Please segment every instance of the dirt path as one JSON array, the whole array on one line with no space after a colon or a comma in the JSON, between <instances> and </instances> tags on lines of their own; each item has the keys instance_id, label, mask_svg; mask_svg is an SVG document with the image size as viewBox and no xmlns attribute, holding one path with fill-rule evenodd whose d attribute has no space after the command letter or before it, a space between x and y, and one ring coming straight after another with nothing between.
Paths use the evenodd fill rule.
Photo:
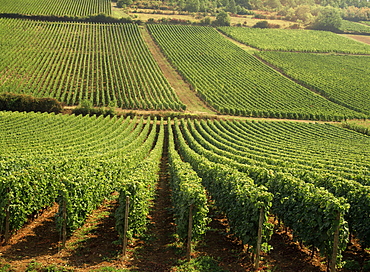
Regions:
<instances>
[{"instance_id":1,"label":"dirt path","mask_svg":"<svg viewBox=\"0 0 370 272\"><path fill-rule=\"evenodd\" d=\"M166 58L161 51L148 32L146 28L142 27L142 34L145 42L148 46L155 60L158 64L164 75L174 89L179 98L187 107L187 111L192 113L205 114L214 114L215 112L199 98L193 90L191 90L190 85L186 83L173 67L169 63Z\"/></svg>"},{"instance_id":2,"label":"dirt path","mask_svg":"<svg viewBox=\"0 0 370 272\"><path fill-rule=\"evenodd\" d=\"M173 235L175 232L175 227L172 215L170 212L172 206L171 201L169 185L168 162L168 134L165 134L165 138L159 176L159 181L157 187L157 192L153 208L150 213L149 217L151 221L149 227L148 232L149 238L145 241L141 241L141 244L135 255L135 259L132 260L131 265L139 271L162 271L160 272L170 271L172 266L175 266L178 258L174 249L171 245L174 244L175 240Z\"/></svg>"},{"instance_id":3,"label":"dirt path","mask_svg":"<svg viewBox=\"0 0 370 272\"><path fill-rule=\"evenodd\" d=\"M221 35L242 49L248 52L252 53L256 51L260 51L257 49L252 47L238 41L234 39L229 37L220 31L216 29L219 33Z\"/></svg>"}]
</instances>

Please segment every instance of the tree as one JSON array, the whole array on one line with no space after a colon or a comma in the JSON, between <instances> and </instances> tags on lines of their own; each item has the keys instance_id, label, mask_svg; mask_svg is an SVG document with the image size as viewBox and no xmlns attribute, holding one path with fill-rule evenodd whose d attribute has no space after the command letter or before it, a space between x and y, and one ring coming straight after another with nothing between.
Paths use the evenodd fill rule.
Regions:
<instances>
[{"instance_id":1,"label":"tree","mask_svg":"<svg viewBox=\"0 0 370 272\"><path fill-rule=\"evenodd\" d=\"M122 8L130 5L134 2L131 0L118 0L117 3L117 7L120 8Z\"/></svg>"},{"instance_id":2,"label":"tree","mask_svg":"<svg viewBox=\"0 0 370 272\"><path fill-rule=\"evenodd\" d=\"M228 13L224 11L221 11L221 12L217 14L216 19L213 23L216 26L230 26L230 17Z\"/></svg>"},{"instance_id":3,"label":"tree","mask_svg":"<svg viewBox=\"0 0 370 272\"><path fill-rule=\"evenodd\" d=\"M329 6L322 8L313 24L312 28L315 29L319 30L338 31L342 23L342 21L341 14L339 10L330 6Z\"/></svg>"},{"instance_id":4,"label":"tree","mask_svg":"<svg viewBox=\"0 0 370 272\"><path fill-rule=\"evenodd\" d=\"M265 5L272 9L277 10L281 8L282 6L281 2L279 1L281 0L267 0L265 3Z\"/></svg>"},{"instance_id":5,"label":"tree","mask_svg":"<svg viewBox=\"0 0 370 272\"><path fill-rule=\"evenodd\" d=\"M235 0L230 0L228 6L226 8L227 11L233 13L231 14L235 14L237 13L236 4Z\"/></svg>"},{"instance_id":6,"label":"tree","mask_svg":"<svg viewBox=\"0 0 370 272\"><path fill-rule=\"evenodd\" d=\"M268 21L260 21L256 23L253 27L254 28L269 28L269 24Z\"/></svg>"},{"instance_id":7,"label":"tree","mask_svg":"<svg viewBox=\"0 0 370 272\"><path fill-rule=\"evenodd\" d=\"M183 0L179 0L177 4L180 11L182 11L184 9L184 5L185 5Z\"/></svg>"},{"instance_id":8,"label":"tree","mask_svg":"<svg viewBox=\"0 0 370 272\"><path fill-rule=\"evenodd\" d=\"M311 13L311 7L308 5L300 5L302 6L298 6L295 10L295 15L297 19L297 20L301 20L303 23L307 24L312 23L313 17L313 16Z\"/></svg>"},{"instance_id":9,"label":"tree","mask_svg":"<svg viewBox=\"0 0 370 272\"><path fill-rule=\"evenodd\" d=\"M184 10L190 12L198 12L199 10L200 4L199 0L190 0L186 1Z\"/></svg>"},{"instance_id":10,"label":"tree","mask_svg":"<svg viewBox=\"0 0 370 272\"><path fill-rule=\"evenodd\" d=\"M207 17L204 18L200 21L201 25L208 25L206 26L211 25L211 18L207 16Z\"/></svg>"}]
</instances>

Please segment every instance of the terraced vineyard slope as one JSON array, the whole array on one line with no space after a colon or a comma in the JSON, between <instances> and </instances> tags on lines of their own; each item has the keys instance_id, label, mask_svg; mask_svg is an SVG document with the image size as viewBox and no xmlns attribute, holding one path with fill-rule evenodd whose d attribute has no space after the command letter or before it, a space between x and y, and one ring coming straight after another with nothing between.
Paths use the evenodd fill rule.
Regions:
<instances>
[{"instance_id":1,"label":"terraced vineyard slope","mask_svg":"<svg viewBox=\"0 0 370 272\"><path fill-rule=\"evenodd\" d=\"M75 105L84 100L89 100L96 106L114 106L130 109L165 109L182 110L186 107L181 103L155 61L143 39L137 25L130 24L54 23L0 18L1 59L0 68L0 91L4 92L25 93L40 97L52 97L69 105Z\"/></svg>"},{"instance_id":2,"label":"terraced vineyard slope","mask_svg":"<svg viewBox=\"0 0 370 272\"><path fill-rule=\"evenodd\" d=\"M111 2L107 0L89 0L85 1L63 0L59 1L41 0L28 0L22 1L0 0L0 13L11 13L33 15L55 15L62 16L66 15L71 16L86 16L94 14L103 13L110 15L111 13Z\"/></svg>"},{"instance_id":3,"label":"terraced vineyard slope","mask_svg":"<svg viewBox=\"0 0 370 272\"><path fill-rule=\"evenodd\" d=\"M249 116L285 118L323 120L338 120L348 117L353 118L366 116L329 101L285 77L261 62L251 55L223 37L213 28L207 27L164 25L148 25L149 30L170 61L194 88L202 98L220 112L225 114Z\"/></svg>"},{"instance_id":4,"label":"terraced vineyard slope","mask_svg":"<svg viewBox=\"0 0 370 272\"><path fill-rule=\"evenodd\" d=\"M370 60L370 56L334 55L327 55L303 53L277 52L259 52L258 55L268 62L279 68L286 74L320 93L325 97L334 102L370 116L370 90L369 86L370 76L370 70L369 66Z\"/></svg>"},{"instance_id":5,"label":"terraced vineyard slope","mask_svg":"<svg viewBox=\"0 0 370 272\"><path fill-rule=\"evenodd\" d=\"M238 41L261 50L292 51L311 52L332 52L358 54L370 54L370 46L327 31L305 30L273 29L243 28L236 27L218 27L219 30Z\"/></svg>"},{"instance_id":6,"label":"terraced vineyard slope","mask_svg":"<svg viewBox=\"0 0 370 272\"><path fill-rule=\"evenodd\" d=\"M347 33L362 34L369 34L370 32L370 25L366 25L362 23L355 22L344 20L343 20L341 25L340 30Z\"/></svg>"}]
</instances>

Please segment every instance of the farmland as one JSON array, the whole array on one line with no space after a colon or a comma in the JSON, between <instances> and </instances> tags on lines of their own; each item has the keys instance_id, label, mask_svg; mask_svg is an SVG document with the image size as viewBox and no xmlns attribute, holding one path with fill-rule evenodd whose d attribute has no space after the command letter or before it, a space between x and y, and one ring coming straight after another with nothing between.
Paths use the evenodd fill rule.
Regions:
<instances>
[{"instance_id":1,"label":"farmland","mask_svg":"<svg viewBox=\"0 0 370 272\"><path fill-rule=\"evenodd\" d=\"M0 111L0 271L186 271L192 266L209 271L307 271L312 272L337 271L345 272L356 265L365 272L370 265L370 201L369 74L370 46L340 35L323 31L249 28L133 23L81 22L79 18L99 13L111 14L111 3L106 1L70 2L65 0L52 4L44 0L20 3L0 0L0 13L45 15L52 21L0 18L0 91L55 98L67 106L63 113L20 112ZM80 106L109 107L110 116L85 114ZM10 96L8 104L25 102L24 96ZM52 22L64 16L76 21ZM82 114L69 114L77 108ZM355 23L343 27L355 27Z\"/></svg>"},{"instance_id":2,"label":"farmland","mask_svg":"<svg viewBox=\"0 0 370 272\"><path fill-rule=\"evenodd\" d=\"M106 0L91 0L82 2L80 1L67 0L59 1L42 0L36 1L28 0L20 2L7 0L0 0L0 13L8 13L36 15L50 15L65 16L63 15L72 16L84 16L101 13L111 14L111 9L110 2Z\"/></svg>"},{"instance_id":3,"label":"farmland","mask_svg":"<svg viewBox=\"0 0 370 272\"><path fill-rule=\"evenodd\" d=\"M365 44L350 40L330 32L307 30L272 29L267 29L228 27L220 27L219 30L241 42L261 50L289 51L312 52L333 52L340 53L363 54L370 54L370 46Z\"/></svg>"},{"instance_id":4,"label":"farmland","mask_svg":"<svg viewBox=\"0 0 370 272\"><path fill-rule=\"evenodd\" d=\"M118 107L132 109L168 109L179 110L184 108L153 58L143 40L137 25L129 24L115 24L108 25L76 23L61 23L37 22L0 18L1 40L8 41L2 44L1 56L2 60L0 71L0 90L10 92L32 94L38 97L52 97L69 105L76 105L85 99L97 106L105 106L112 105Z\"/></svg>"},{"instance_id":5,"label":"farmland","mask_svg":"<svg viewBox=\"0 0 370 272\"><path fill-rule=\"evenodd\" d=\"M343 31L347 33L366 34L370 33L370 26L368 25L363 24L355 22L347 21L348 20L343 20L340 30Z\"/></svg>"},{"instance_id":6,"label":"farmland","mask_svg":"<svg viewBox=\"0 0 370 272\"><path fill-rule=\"evenodd\" d=\"M329 120L328 118L341 119L345 116L355 116L359 117L365 116L333 103L315 94L311 91L288 79L256 59L251 55L234 44L220 36L213 28L205 27L158 25L147 25L150 31L164 52L173 64L204 100L222 113L246 116L278 117L297 119L316 119Z\"/></svg>"},{"instance_id":7,"label":"farmland","mask_svg":"<svg viewBox=\"0 0 370 272\"><path fill-rule=\"evenodd\" d=\"M2 129L0 138L2 183L1 190L3 196L2 210L9 210L9 229L14 230L21 228L29 215L44 207L51 206L55 200L61 209L55 220L56 229L61 232L64 226L70 235L83 224L90 213L113 192L119 192L118 205L115 219L118 234L122 236L125 199L127 195L132 196L128 235L134 237L143 234L147 228L147 218L154 195L166 133L169 141L169 168L172 178L173 205L180 204L175 214L178 237L186 237L186 206L194 205L194 239L202 239L206 231L208 207L205 192L214 200L217 207L227 218L234 235L255 250L257 245L258 214L263 211L262 242L267 243L271 238L271 224L266 221L271 212L285 225L292 229L297 239L305 245L319 249L323 257L332 254L335 229L340 228L338 252L340 257L348 240L347 226L365 248L370 244L366 218L369 211L370 202L368 189L370 168L369 163L369 138L364 135L328 124L287 122L201 121L168 119L164 127L164 121L148 118L96 117L38 113L20 113L2 112L0 120ZM8 219L3 212L0 218L3 226ZM62 212L64 204L67 208L64 217ZM340 224L336 226L338 213L340 217ZM321 235L324 227L326 235Z\"/></svg>"},{"instance_id":8,"label":"farmland","mask_svg":"<svg viewBox=\"0 0 370 272\"><path fill-rule=\"evenodd\" d=\"M325 97L334 102L363 113L370 114L370 108L367 100L370 95L368 87L369 78L366 77L369 73L367 64L370 60L369 56L328 55L298 53L282 52L261 52L257 54L268 62L274 65L280 69L286 74L320 93Z\"/></svg>"}]
</instances>

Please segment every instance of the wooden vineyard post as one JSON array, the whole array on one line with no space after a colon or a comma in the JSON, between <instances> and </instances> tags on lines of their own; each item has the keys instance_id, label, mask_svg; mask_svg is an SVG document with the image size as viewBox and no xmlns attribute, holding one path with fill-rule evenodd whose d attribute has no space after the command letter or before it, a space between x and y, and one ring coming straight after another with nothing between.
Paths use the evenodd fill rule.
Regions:
<instances>
[{"instance_id":1,"label":"wooden vineyard post","mask_svg":"<svg viewBox=\"0 0 370 272\"><path fill-rule=\"evenodd\" d=\"M5 215L6 213L5 222L5 239L4 244L7 245L10 239L10 205L9 194L10 190L11 189L7 188L7 192L8 200L5 209Z\"/></svg>"},{"instance_id":2,"label":"wooden vineyard post","mask_svg":"<svg viewBox=\"0 0 370 272\"><path fill-rule=\"evenodd\" d=\"M192 228L193 220L192 216L193 204L191 204L189 208L189 216L188 233L187 250L187 261L189 262L191 258L191 248L192 232Z\"/></svg>"},{"instance_id":3,"label":"wooden vineyard post","mask_svg":"<svg viewBox=\"0 0 370 272\"><path fill-rule=\"evenodd\" d=\"M128 196L126 196L125 217L124 218L124 229L123 244L123 248L122 255L124 259L126 257L127 241L128 222L129 209L130 197Z\"/></svg>"},{"instance_id":4,"label":"wooden vineyard post","mask_svg":"<svg viewBox=\"0 0 370 272\"><path fill-rule=\"evenodd\" d=\"M10 239L10 216L9 205L8 203L5 209L6 216L5 221L5 238L4 245L7 245Z\"/></svg>"},{"instance_id":5,"label":"wooden vineyard post","mask_svg":"<svg viewBox=\"0 0 370 272\"><path fill-rule=\"evenodd\" d=\"M259 268L260 254L261 250L262 238L262 229L264 217L264 208L262 207L260 211L259 219L258 230L257 246L256 250L255 265L255 270L258 270Z\"/></svg>"},{"instance_id":6,"label":"wooden vineyard post","mask_svg":"<svg viewBox=\"0 0 370 272\"><path fill-rule=\"evenodd\" d=\"M65 197L63 199L62 206L63 204L62 211L63 222L62 229L62 248L65 248L66 243L67 229L67 210L66 205L67 205Z\"/></svg>"},{"instance_id":7,"label":"wooden vineyard post","mask_svg":"<svg viewBox=\"0 0 370 272\"><path fill-rule=\"evenodd\" d=\"M330 266L330 272L335 272L336 270L336 264L338 251L339 237L340 219L340 212L337 213L336 221L338 221L338 225L336 228L334 235L333 248L333 252L331 257Z\"/></svg>"}]
</instances>

